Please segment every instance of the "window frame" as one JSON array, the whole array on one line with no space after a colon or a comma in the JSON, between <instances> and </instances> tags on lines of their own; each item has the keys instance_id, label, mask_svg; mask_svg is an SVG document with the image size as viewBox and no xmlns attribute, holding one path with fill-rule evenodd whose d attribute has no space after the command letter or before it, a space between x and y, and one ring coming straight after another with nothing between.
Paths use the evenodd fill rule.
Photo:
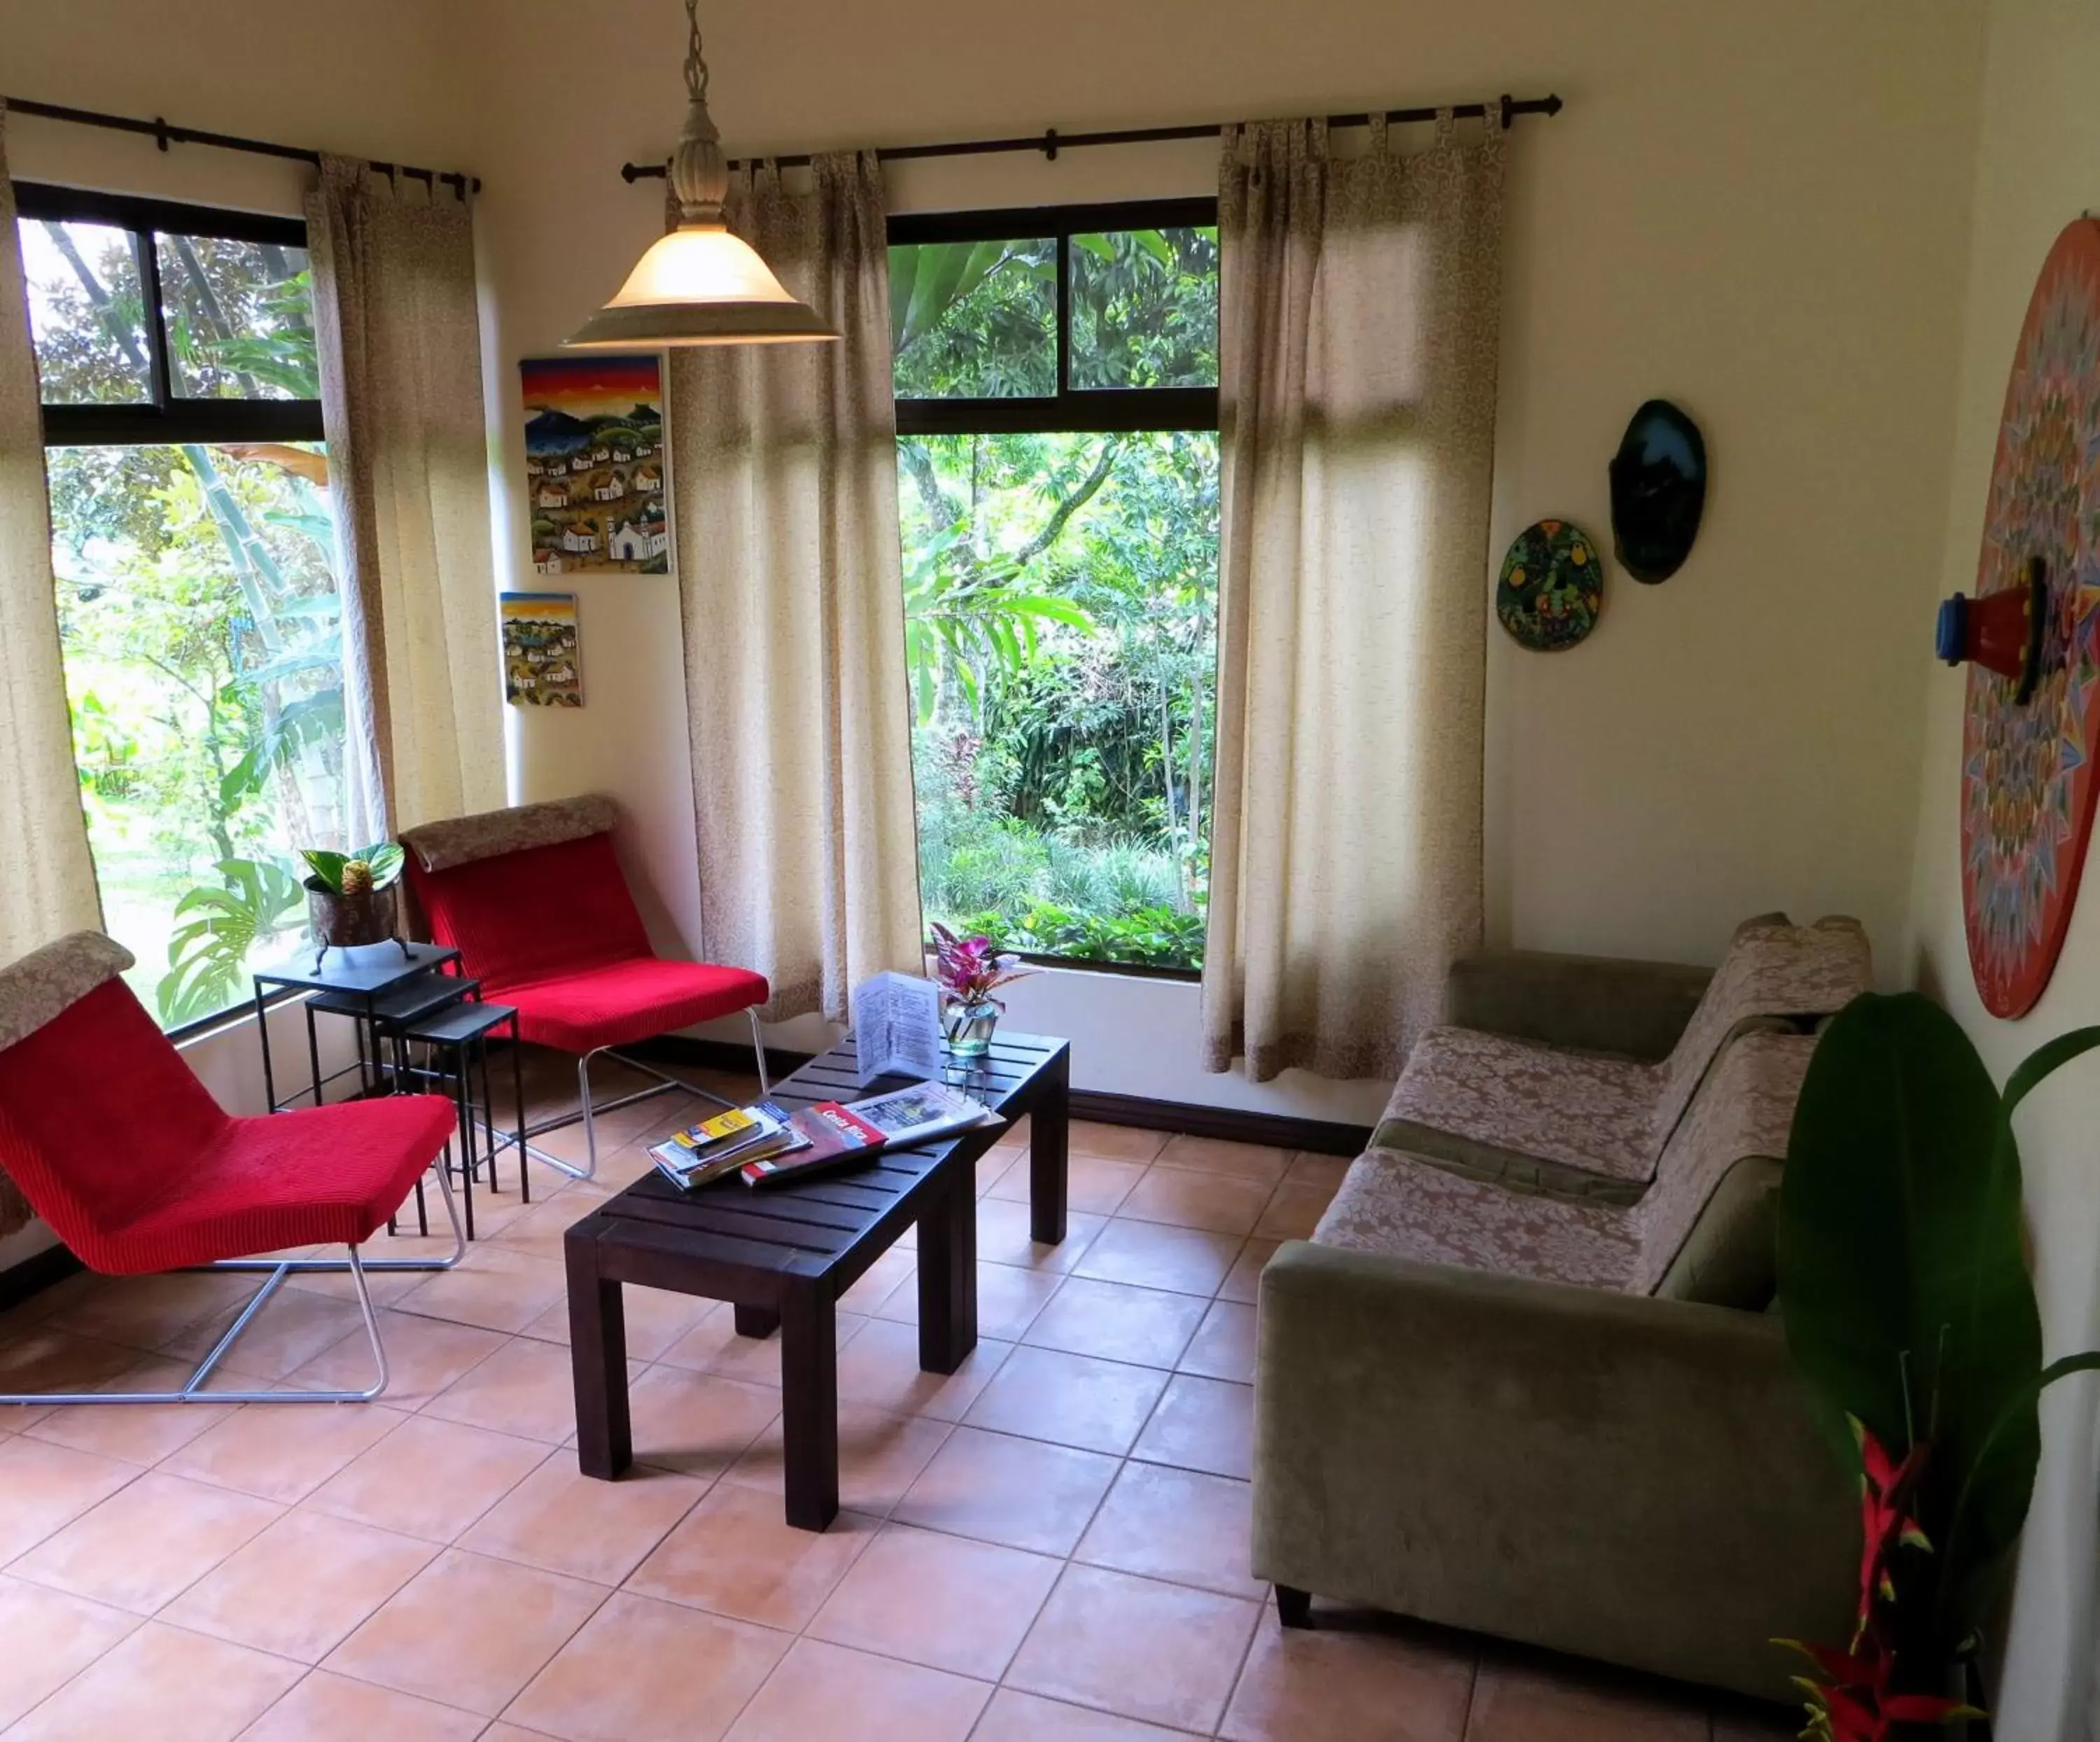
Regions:
<instances>
[{"instance_id":1,"label":"window frame","mask_svg":"<svg viewBox=\"0 0 2100 1742\"><path fill-rule=\"evenodd\" d=\"M896 215L888 220L888 245L1050 239L1057 241L1056 395L1048 396L894 398L898 436L1099 433L1220 429L1220 394L1217 387L1073 387L1070 383L1071 325L1070 240L1075 235L1111 231L1215 227L1220 220L1215 197Z\"/></svg>"},{"instance_id":2,"label":"window frame","mask_svg":"<svg viewBox=\"0 0 2100 1742\"><path fill-rule=\"evenodd\" d=\"M907 398L893 396L898 436L982 436L1024 433L1114 434L1158 431L1220 431L1220 396L1215 387L1074 388L1070 382L1071 329L1070 239L1075 235L1127 230L1216 227L1220 205L1215 196L1134 201L897 214L888 219L886 242L890 247L938 243L1054 239L1057 244L1056 349L1057 394L1049 396ZM1022 951L1021 959L1028 964L1140 979L1200 984L1203 970Z\"/></svg>"},{"instance_id":3,"label":"window frame","mask_svg":"<svg viewBox=\"0 0 2100 1742\"><path fill-rule=\"evenodd\" d=\"M95 223L131 232L139 274L152 400L122 405L41 404L43 446L156 446L254 442L325 442L320 400L196 399L174 394L157 248L151 245L157 234L174 234L289 247L310 253L308 225L302 219L17 179L11 183L18 219ZM257 1003L247 999L213 1014L161 1031L170 1042L179 1046L229 1024L268 1019L268 1013L303 996L295 988L279 988Z\"/></svg>"},{"instance_id":4,"label":"window frame","mask_svg":"<svg viewBox=\"0 0 2100 1742\"><path fill-rule=\"evenodd\" d=\"M42 405L44 446L145 445L325 440L320 400L245 400L187 397L174 391L156 234L174 234L309 250L308 228L303 220L20 180L12 184L19 219L101 224L131 232L141 286L142 321L148 349L149 400L130 404Z\"/></svg>"}]
</instances>

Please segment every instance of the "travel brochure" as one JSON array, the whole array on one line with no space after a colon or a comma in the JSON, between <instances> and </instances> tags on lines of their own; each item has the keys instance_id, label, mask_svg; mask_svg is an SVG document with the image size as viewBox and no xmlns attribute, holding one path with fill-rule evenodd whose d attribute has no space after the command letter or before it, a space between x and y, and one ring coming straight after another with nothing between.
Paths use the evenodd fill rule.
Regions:
<instances>
[{"instance_id":1,"label":"travel brochure","mask_svg":"<svg viewBox=\"0 0 2100 1742\"><path fill-rule=\"evenodd\" d=\"M660 1174L682 1190L691 1191L735 1173L750 1187L785 1185L841 1167L871 1162L888 1148L905 1148L998 1121L999 1116L977 1101L938 1082L925 1081L848 1103L827 1101L790 1113L774 1101L764 1101L729 1111L675 1134L649 1152Z\"/></svg>"}]
</instances>

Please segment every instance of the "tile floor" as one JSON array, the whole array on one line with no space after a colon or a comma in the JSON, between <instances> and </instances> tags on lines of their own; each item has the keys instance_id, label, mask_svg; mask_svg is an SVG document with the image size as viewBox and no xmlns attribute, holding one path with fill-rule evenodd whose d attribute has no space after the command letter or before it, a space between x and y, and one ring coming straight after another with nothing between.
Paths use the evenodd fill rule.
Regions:
<instances>
[{"instance_id":1,"label":"tile floor","mask_svg":"<svg viewBox=\"0 0 2100 1742\"><path fill-rule=\"evenodd\" d=\"M395 1385L375 1405L0 1411L0 1731L8 1738L320 1742L373 1735L429 1742L1141 1742L1184 1735L1405 1742L1743 1742L1790 1733L1778 1714L1714 1709L1692 1696L1380 1616L1328 1614L1317 1632L1283 1634L1246 1569L1254 1301L1259 1267L1277 1242L1308 1231L1339 1176L1333 1159L1085 1124L1074 1127L1070 1237L1054 1250L1027 1240L1025 1132L990 1153L981 1168L981 1346L961 1373L944 1378L917 1370L911 1251L893 1250L851 1290L839 1315L842 1514L824 1535L790 1531L781 1520L777 1348L734 1337L726 1307L629 1290L638 1471L618 1485L583 1479L575 1469L559 1236L592 1200L646 1167L642 1146L679 1114L660 1099L609 1121L620 1147L589 1187L537 1169L529 1209L510 1191L478 1205L482 1238L459 1271L377 1283ZM0 1390L161 1384L217 1334L241 1291L219 1277L74 1279L0 1318ZM341 1281L314 1278L273 1302L226 1364L245 1384L363 1384L365 1358L353 1303Z\"/></svg>"}]
</instances>

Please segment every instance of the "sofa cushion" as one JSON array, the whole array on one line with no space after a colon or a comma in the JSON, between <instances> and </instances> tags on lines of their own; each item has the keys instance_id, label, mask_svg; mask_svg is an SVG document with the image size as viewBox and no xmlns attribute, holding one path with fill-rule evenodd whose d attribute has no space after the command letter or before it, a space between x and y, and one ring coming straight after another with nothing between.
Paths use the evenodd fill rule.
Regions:
<instances>
[{"instance_id":1,"label":"sofa cushion","mask_svg":"<svg viewBox=\"0 0 2100 1742\"><path fill-rule=\"evenodd\" d=\"M1723 1176L1653 1292L1660 1297L1754 1311L1765 1311L1776 1298L1776 1246L1778 1194L1784 1169L1778 1159L1763 1156L1746 1156L1738 1160Z\"/></svg>"}]
</instances>

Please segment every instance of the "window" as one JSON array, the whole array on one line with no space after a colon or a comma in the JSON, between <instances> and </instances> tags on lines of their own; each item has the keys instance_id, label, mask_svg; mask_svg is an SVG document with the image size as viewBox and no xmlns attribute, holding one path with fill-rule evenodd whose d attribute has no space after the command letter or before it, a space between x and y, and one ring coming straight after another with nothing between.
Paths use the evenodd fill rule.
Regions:
<instances>
[{"instance_id":1,"label":"window","mask_svg":"<svg viewBox=\"0 0 2100 1742\"><path fill-rule=\"evenodd\" d=\"M60 632L77 765L108 930L138 956L134 988L170 1028L212 1018L248 996L247 964L303 922L295 848L342 845L342 672L338 604L303 224L294 221L18 183L19 225L42 399Z\"/></svg>"},{"instance_id":2,"label":"window","mask_svg":"<svg viewBox=\"0 0 2100 1742\"><path fill-rule=\"evenodd\" d=\"M989 933L1027 955L1190 974L1200 968L1203 940L1215 684L1218 502L1218 242L1214 201L893 219L889 246L900 493L922 889L928 919Z\"/></svg>"}]
</instances>

